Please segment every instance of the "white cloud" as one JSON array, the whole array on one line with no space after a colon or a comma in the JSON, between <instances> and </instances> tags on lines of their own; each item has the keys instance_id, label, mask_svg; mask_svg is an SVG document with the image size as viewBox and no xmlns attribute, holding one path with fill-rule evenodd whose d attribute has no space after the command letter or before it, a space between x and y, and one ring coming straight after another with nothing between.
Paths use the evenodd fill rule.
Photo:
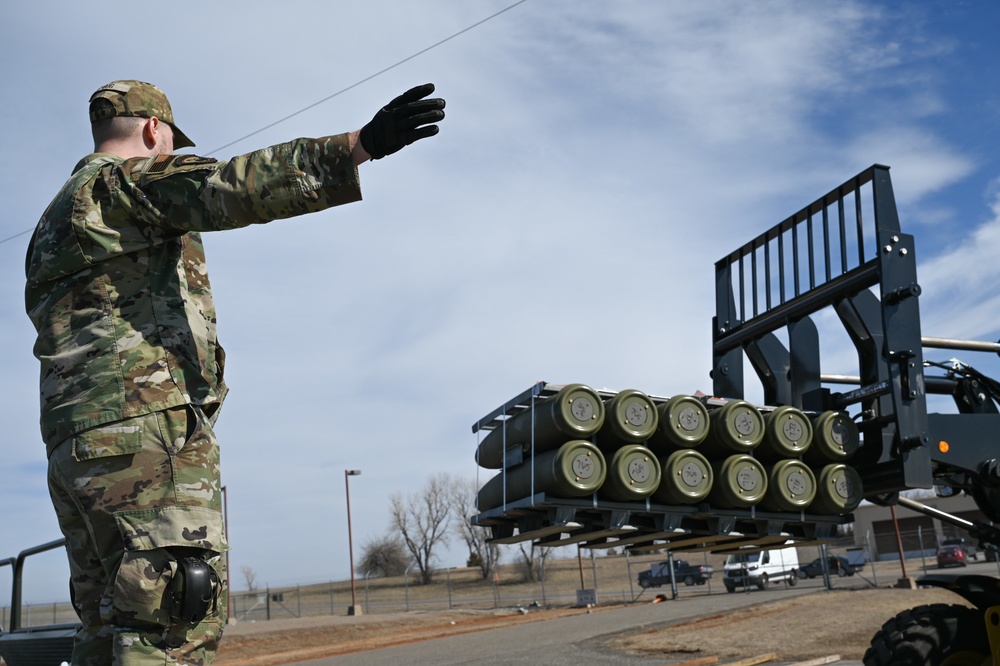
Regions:
<instances>
[{"instance_id":1,"label":"white cloud","mask_svg":"<svg viewBox=\"0 0 1000 666\"><path fill-rule=\"evenodd\" d=\"M384 102L410 85L432 79L449 102L441 136L361 169L365 202L308 217L206 238L233 392L219 421L234 530L233 569L247 563L272 582L287 578L287 551L273 548L275 529L295 535L302 548L296 572L315 580L347 575L341 471L356 466L365 472L351 488L357 542L386 528L388 491L416 489L434 471L474 475L472 422L538 379L671 394L710 388L713 261L876 161L890 163L901 206L933 212L939 228L951 228L959 209L936 198L983 169L984 159L937 124L958 106L942 92L956 43L926 37L927 25L878 3L771 3L529 2L406 64L222 152L237 153L296 136L313 136L360 126ZM181 125L205 152L327 96L506 6L502 2L468 4L371 2L356 6L309 3L295 11L219 2L184 8L185 39L157 42L163 57L126 60L85 58L99 18L74 5L54 20L29 3L7 7L0 25L0 52L22 64L0 82L5 126L22 129L0 137L7 160L0 168L7 209L0 237L31 225L87 146L85 100L94 87L119 76L154 80L168 92ZM46 513L41 445L37 440L31 336L21 302L23 241L0 246L0 338L5 354L1 409L8 439L0 472L5 478L27 468L22 484L41 489L34 501ZM931 316L955 317L971 335L988 327L989 308L973 298L937 316L934 291L979 280L955 274L972 257L988 266L994 220L985 224L974 243L919 267ZM145 11L119 15L119 33L141 35ZM19 519L15 530L33 540L39 535ZM984 267L983 287L996 276Z\"/></svg>"},{"instance_id":2,"label":"white cloud","mask_svg":"<svg viewBox=\"0 0 1000 666\"><path fill-rule=\"evenodd\" d=\"M977 225L971 231L956 236L957 241L944 251L918 267L918 277L923 289L921 304L924 335L971 339L995 339L1000 333L1000 322L997 317L1000 307L1000 296L996 292L996 285L1000 279L1000 263L995 258L1000 255L1000 194L994 189L991 207L992 217Z\"/></svg>"}]
</instances>

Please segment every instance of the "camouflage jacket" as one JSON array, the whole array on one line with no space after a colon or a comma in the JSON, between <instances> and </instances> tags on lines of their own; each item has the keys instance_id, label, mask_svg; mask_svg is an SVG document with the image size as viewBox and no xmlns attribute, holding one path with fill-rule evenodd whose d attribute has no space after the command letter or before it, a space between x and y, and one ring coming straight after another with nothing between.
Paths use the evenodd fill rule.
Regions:
<instances>
[{"instance_id":1,"label":"camouflage jacket","mask_svg":"<svg viewBox=\"0 0 1000 666\"><path fill-rule=\"evenodd\" d=\"M223 379L224 353L216 337L216 316L199 232L231 229L321 210L362 198L346 134L316 139L298 139L223 161L189 155L163 155L125 160L108 154L92 154L84 158L42 216L29 245L26 262L26 309L38 333L33 352L40 362L41 432L49 452L66 437L88 428L188 403L203 405L210 414L220 406L227 390Z\"/></svg>"}]
</instances>

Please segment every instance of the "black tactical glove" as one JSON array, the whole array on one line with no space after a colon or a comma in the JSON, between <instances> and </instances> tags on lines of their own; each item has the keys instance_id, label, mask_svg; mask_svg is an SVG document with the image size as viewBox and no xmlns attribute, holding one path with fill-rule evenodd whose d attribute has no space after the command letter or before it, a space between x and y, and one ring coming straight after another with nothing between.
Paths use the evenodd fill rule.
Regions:
<instances>
[{"instance_id":1,"label":"black tactical glove","mask_svg":"<svg viewBox=\"0 0 1000 666\"><path fill-rule=\"evenodd\" d=\"M370 122L360 130L360 143L373 159L378 159L393 153L418 140L437 134L439 130L438 126L430 123L440 122L444 117L445 100L440 98L423 99L435 91L435 85L428 83L411 89L393 100L379 111Z\"/></svg>"}]
</instances>

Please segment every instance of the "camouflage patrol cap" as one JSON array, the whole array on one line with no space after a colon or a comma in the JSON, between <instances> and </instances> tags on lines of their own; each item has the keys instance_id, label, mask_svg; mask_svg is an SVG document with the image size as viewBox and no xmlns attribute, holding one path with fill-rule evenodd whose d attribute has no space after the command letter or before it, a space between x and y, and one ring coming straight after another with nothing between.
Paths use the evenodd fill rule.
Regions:
<instances>
[{"instance_id":1,"label":"camouflage patrol cap","mask_svg":"<svg viewBox=\"0 0 1000 666\"><path fill-rule=\"evenodd\" d=\"M155 85L135 80L120 80L101 86L90 98L90 118L92 123L111 117L140 117L144 118L155 117L171 126L174 134L174 148L192 147L196 145L176 126L170 105L165 94Z\"/></svg>"}]
</instances>

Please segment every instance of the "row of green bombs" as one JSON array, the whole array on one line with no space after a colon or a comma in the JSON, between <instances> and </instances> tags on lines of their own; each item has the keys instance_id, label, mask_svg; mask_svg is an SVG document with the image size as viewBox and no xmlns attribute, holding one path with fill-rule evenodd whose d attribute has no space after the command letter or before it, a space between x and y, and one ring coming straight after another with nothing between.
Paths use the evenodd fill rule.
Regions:
<instances>
[{"instance_id":1,"label":"row of green bombs","mask_svg":"<svg viewBox=\"0 0 1000 666\"><path fill-rule=\"evenodd\" d=\"M852 512L862 501L862 483L857 471L845 464L859 447L860 439L856 424L843 412L827 411L813 417L788 405L762 411L744 400L731 400L710 407L695 397L679 395L657 404L642 391L624 390L605 400L592 389L582 384L569 384L493 429L479 444L475 457L481 467L497 469L505 468L505 452L520 446L525 459L488 480L478 494L478 509L483 512L543 491L554 497L574 498L592 495L611 501L652 501L665 504L697 504L707 500L713 507L737 509L758 505L767 511L838 515Z\"/></svg>"}]
</instances>

